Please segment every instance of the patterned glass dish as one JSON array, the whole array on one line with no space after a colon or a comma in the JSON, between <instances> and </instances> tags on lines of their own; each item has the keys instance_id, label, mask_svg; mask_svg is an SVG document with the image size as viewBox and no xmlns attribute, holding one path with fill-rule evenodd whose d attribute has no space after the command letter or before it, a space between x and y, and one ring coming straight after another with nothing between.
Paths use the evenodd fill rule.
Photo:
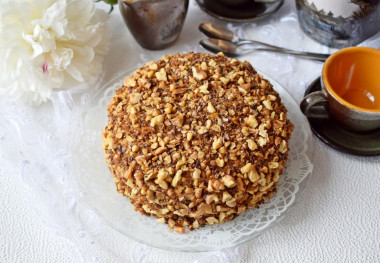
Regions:
<instances>
[{"instance_id":1,"label":"patterned glass dish","mask_svg":"<svg viewBox=\"0 0 380 263\"><path fill-rule=\"evenodd\" d=\"M127 237L147 245L167 250L193 252L208 251L232 247L251 240L274 226L282 219L301 196L312 172L312 147L311 132L307 121L300 111L298 105L288 92L277 82L264 74L265 78L269 80L280 95L283 102L288 110L288 116L295 126L290 142L290 153L286 167L277 186L277 193L269 200L260 205L259 209L252 209L243 213L231 222L210 226L206 226L199 229L181 234L168 230L166 224L159 224L153 217L143 216L138 212L134 211L134 207L129 203L128 199L117 192L114 181L104 161L101 133L107 122L106 106L125 78L133 73L133 71L126 71L118 75L105 85L98 97L92 101L87 111L83 112L83 123L75 135L80 143L73 154L73 168L77 185L85 202L112 227Z\"/></svg>"}]
</instances>

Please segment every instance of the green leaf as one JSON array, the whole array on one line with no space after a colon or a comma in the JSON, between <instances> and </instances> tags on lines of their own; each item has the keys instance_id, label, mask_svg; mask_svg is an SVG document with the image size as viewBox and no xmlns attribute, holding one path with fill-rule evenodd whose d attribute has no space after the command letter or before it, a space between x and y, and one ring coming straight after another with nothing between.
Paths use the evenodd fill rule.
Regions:
<instances>
[{"instance_id":1,"label":"green leaf","mask_svg":"<svg viewBox=\"0 0 380 263\"><path fill-rule=\"evenodd\" d=\"M102 0L106 3L112 5L116 5L118 1L116 0Z\"/></svg>"}]
</instances>

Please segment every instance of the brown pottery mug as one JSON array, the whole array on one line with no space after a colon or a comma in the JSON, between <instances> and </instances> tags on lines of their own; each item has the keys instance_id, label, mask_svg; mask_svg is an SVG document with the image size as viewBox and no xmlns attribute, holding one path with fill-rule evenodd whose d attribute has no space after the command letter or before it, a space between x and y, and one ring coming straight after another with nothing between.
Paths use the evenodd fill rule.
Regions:
<instances>
[{"instance_id":1,"label":"brown pottery mug","mask_svg":"<svg viewBox=\"0 0 380 263\"><path fill-rule=\"evenodd\" d=\"M380 128L380 50L364 47L351 47L340 50L329 57L326 61L323 67L321 81L322 91L312 93L306 96L301 103L301 110L308 118L331 118L337 121L341 126L353 131L368 131ZM322 105L323 111L319 110Z\"/></svg>"}]
</instances>

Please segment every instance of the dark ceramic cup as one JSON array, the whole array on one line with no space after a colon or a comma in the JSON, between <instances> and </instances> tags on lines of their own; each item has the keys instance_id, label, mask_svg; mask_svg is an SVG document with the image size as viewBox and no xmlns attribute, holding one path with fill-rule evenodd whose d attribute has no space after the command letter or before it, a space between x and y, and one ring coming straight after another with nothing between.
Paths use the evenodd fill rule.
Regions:
<instances>
[{"instance_id":1,"label":"dark ceramic cup","mask_svg":"<svg viewBox=\"0 0 380 263\"><path fill-rule=\"evenodd\" d=\"M213 0L216 1L224 5L229 6L237 6L249 3L249 2L253 2L255 0Z\"/></svg>"},{"instance_id":2,"label":"dark ceramic cup","mask_svg":"<svg viewBox=\"0 0 380 263\"><path fill-rule=\"evenodd\" d=\"M354 131L368 131L380 128L380 50L363 47L351 47L340 50L329 57L326 61L323 67L321 81L322 91L312 93L306 96L301 103L301 110L308 118L331 118L338 122L344 128Z\"/></svg>"}]
</instances>

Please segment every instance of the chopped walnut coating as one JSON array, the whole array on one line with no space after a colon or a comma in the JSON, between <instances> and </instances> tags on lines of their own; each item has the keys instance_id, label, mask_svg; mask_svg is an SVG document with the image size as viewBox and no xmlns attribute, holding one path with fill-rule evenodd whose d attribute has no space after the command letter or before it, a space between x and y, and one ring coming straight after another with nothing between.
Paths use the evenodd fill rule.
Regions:
<instances>
[{"instance_id":1,"label":"chopped walnut coating","mask_svg":"<svg viewBox=\"0 0 380 263\"><path fill-rule=\"evenodd\" d=\"M205 225L224 223L231 220L247 209L256 207L276 191L275 187L284 168L289 151L288 143L293 127L286 115L286 109L271 84L255 71L249 63L227 58L223 54L213 55L197 53L168 55L157 61L148 63L134 72L133 76L129 76L108 104L108 124L103 133L103 145L108 165L120 193L129 197L130 201L142 214L155 216L160 223L167 223L170 229L183 234L186 226L190 231Z\"/></svg>"}]
</instances>

